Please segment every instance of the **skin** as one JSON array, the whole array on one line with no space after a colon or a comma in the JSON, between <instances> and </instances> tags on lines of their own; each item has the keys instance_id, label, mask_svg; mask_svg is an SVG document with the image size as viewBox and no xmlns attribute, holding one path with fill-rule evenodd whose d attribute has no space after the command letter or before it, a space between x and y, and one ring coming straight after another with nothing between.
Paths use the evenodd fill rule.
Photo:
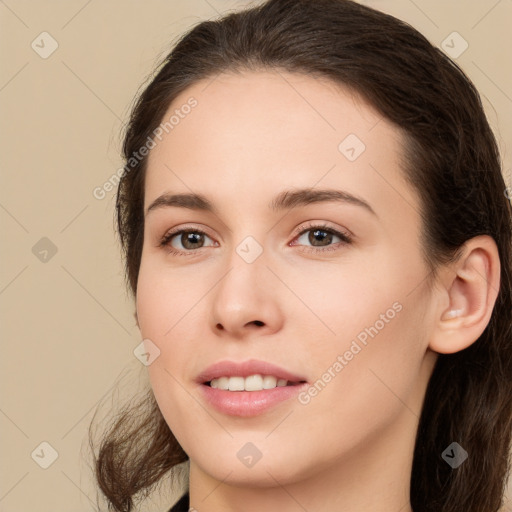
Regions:
<instances>
[{"instance_id":1,"label":"skin","mask_svg":"<svg viewBox=\"0 0 512 512\"><path fill-rule=\"evenodd\" d=\"M201 193L216 206L216 213L177 207L156 208L147 213L136 303L140 334L159 348L160 354L148 368L151 385L163 416L190 459L190 505L200 512L253 511L410 511L409 490L415 436L427 384L438 353L461 350L476 340L489 320L499 284L499 265L495 244L486 236L470 241L457 263L440 269L434 284L429 286L430 271L422 257L420 243L421 225L419 197L402 176L402 136L398 128L390 124L359 97L328 81L285 72L255 71L223 75L194 84L173 100L165 119L193 95L199 104L151 149L146 176L145 209L163 193ZM402 307L307 405L293 398L260 415L243 419L220 413L203 402L195 377L216 361L258 359L271 362L314 382L325 374L358 336L397 303ZM279 212L270 211L267 204L280 191L301 187L342 190L365 200L375 212L348 202L319 202ZM186 249L179 234L172 239L174 248L190 255L174 255L158 243L173 228L198 228L208 234L195 248ZM331 228L352 235L352 243L343 244L338 237L316 244L317 253L307 229L325 223ZM355 161L349 161L337 147L350 134L355 134L367 147ZM264 252L250 264L235 251L248 235L256 239ZM263 454L260 460L248 469L236 454L249 441Z\"/></svg>"}]
</instances>

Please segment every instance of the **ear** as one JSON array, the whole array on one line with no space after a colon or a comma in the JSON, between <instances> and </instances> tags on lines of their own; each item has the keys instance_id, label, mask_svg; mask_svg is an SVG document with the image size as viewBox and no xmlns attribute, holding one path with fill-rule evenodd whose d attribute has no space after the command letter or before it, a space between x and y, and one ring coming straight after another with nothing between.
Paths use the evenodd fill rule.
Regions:
<instances>
[{"instance_id":1,"label":"ear","mask_svg":"<svg viewBox=\"0 0 512 512\"><path fill-rule=\"evenodd\" d=\"M468 347L479 338L489 323L499 290L500 282L500 263L498 249L493 238L486 235L481 235L468 240L462 248L460 256L455 263L450 264L440 273L439 288L436 293L438 300L438 305L436 311L436 324L431 337L429 348L438 353L455 353Z\"/></svg>"},{"instance_id":2,"label":"ear","mask_svg":"<svg viewBox=\"0 0 512 512\"><path fill-rule=\"evenodd\" d=\"M134 315L136 322L136 324L140 331L139 321L138 323L138 316L137 311L135 308Z\"/></svg>"}]
</instances>

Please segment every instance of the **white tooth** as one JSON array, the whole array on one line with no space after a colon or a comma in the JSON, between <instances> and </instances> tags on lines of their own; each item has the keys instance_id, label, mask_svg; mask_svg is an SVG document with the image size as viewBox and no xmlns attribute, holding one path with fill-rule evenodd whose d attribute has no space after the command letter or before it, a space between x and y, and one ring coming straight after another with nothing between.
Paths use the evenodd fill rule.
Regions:
<instances>
[{"instance_id":1,"label":"white tooth","mask_svg":"<svg viewBox=\"0 0 512 512\"><path fill-rule=\"evenodd\" d=\"M214 380L217 380L217 388L223 390L228 390L229 388L229 378L227 377L221 377L217 379Z\"/></svg>"},{"instance_id":2,"label":"white tooth","mask_svg":"<svg viewBox=\"0 0 512 512\"><path fill-rule=\"evenodd\" d=\"M257 374L253 375L252 375L245 378L245 382L244 387L245 387L245 391L258 391L263 389L263 379L261 375Z\"/></svg>"},{"instance_id":3,"label":"white tooth","mask_svg":"<svg viewBox=\"0 0 512 512\"><path fill-rule=\"evenodd\" d=\"M217 378L210 381L211 388L233 391L258 391L266 389L272 389L276 387L285 387L289 382L285 379L277 379L277 377L269 375L254 374L245 378L240 376L227 377L227 376Z\"/></svg>"},{"instance_id":4,"label":"white tooth","mask_svg":"<svg viewBox=\"0 0 512 512\"><path fill-rule=\"evenodd\" d=\"M267 375L263 377L262 381L262 385L263 389L271 389L276 387L277 382L277 378L273 376Z\"/></svg>"},{"instance_id":5,"label":"white tooth","mask_svg":"<svg viewBox=\"0 0 512 512\"><path fill-rule=\"evenodd\" d=\"M244 391L244 381L245 381L244 377L240 377L236 376L238 377L229 377L229 390L232 391Z\"/></svg>"}]
</instances>

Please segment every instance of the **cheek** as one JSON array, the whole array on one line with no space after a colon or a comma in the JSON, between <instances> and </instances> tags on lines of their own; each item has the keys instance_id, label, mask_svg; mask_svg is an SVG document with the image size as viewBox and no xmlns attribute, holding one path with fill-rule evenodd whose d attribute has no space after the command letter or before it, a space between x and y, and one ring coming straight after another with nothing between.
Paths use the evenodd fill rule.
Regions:
<instances>
[{"instance_id":1,"label":"cheek","mask_svg":"<svg viewBox=\"0 0 512 512\"><path fill-rule=\"evenodd\" d=\"M190 385L190 373L194 366L195 358L200 352L199 342L205 337L198 335L199 326L204 324L205 312L202 300L208 288L201 285L202 279L194 279L191 287L190 273L185 277L178 272L170 270L149 259L141 261L137 287L136 306L140 332L143 339L148 340L157 347L159 355L147 368L151 384L156 398L163 411L169 410L169 403L175 401L179 404L182 398L180 391L183 384ZM179 411L187 408L184 403L183 408L178 405L172 412L175 418Z\"/></svg>"},{"instance_id":2,"label":"cheek","mask_svg":"<svg viewBox=\"0 0 512 512\"><path fill-rule=\"evenodd\" d=\"M375 326L375 320L368 321L364 329L359 329L358 334L364 333L364 336L349 336L341 338L337 347L324 348L323 353L317 353L314 360L317 372L311 387L300 397L294 419L308 426L308 432L316 433L315 453L310 456L328 459L338 454L346 453L355 447L366 446L392 431L387 428L398 423L413 428L420 414L420 405L417 398L421 393L422 384L419 380L421 362L423 358L415 332L418 326L416 312L404 305L403 309L383 327L378 323L376 332L370 328ZM291 429L288 434L291 439L298 434ZM303 439L306 446L309 439Z\"/></svg>"},{"instance_id":3,"label":"cheek","mask_svg":"<svg viewBox=\"0 0 512 512\"><path fill-rule=\"evenodd\" d=\"M160 394L169 392L175 381L172 377L175 373L174 365L179 363L180 351L174 351L170 354L169 342L176 329L172 327L178 322L179 309L181 301L172 296L168 287L163 285L163 273L156 270L156 265L146 265L143 260L141 265L137 287L136 305L138 322L141 336L144 341L146 350L159 354L147 368L150 381L157 401L161 407Z\"/></svg>"},{"instance_id":4,"label":"cheek","mask_svg":"<svg viewBox=\"0 0 512 512\"><path fill-rule=\"evenodd\" d=\"M143 337L164 341L170 339L176 331L184 328L182 322L190 323L197 313L197 307L208 288L204 280L190 273L184 274L168 268L156 259L142 259L137 286L136 306L140 329Z\"/></svg>"},{"instance_id":5,"label":"cheek","mask_svg":"<svg viewBox=\"0 0 512 512\"><path fill-rule=\"evenodd\" d=\"M352 301L344 302L347 314L338 316L336 343L323 343L315 358L317 373L313 388L302 397L302 402L309 410L310 417L321 416L322 412L328 410L338 423L344 425L344 432L354 442L379 431L386 425L401 417L407 421L415 422L420 413L421 404L416 400L423 390L422 367L428 342L429 331L424 312L428 307L428 292L418 290L413 294L404 283L393 284L384 282L387 286L373 288L374 293L365 301L354 295ZM335 443L347 442L334 434Z\"/></svg>"},{"instance_id":6,"label":"cheek","mask_svg":"<svg viewBox=\"0 0 512 512\"><path fill-rule=\"evenodd\" d=\"M143 255L139 272L137 284L136 307L138 322L142 337L152 339L160 331L158 323L162 321L161 310L163 303L161 290L157 283L157 273L153 267L147 263Z\"/></svg>"},{"instance_id":7,"label":"cheek","mask_svg":"<svg viewBox=\"0 0 512 512\"><path fill-rule=\"evenodd\" d=\"M311 395L304 395L303 403L307 403L320 414L320 410L332 407L332 413L344 418L350 423L350 418L367 418L374 422L380 416L383 421L390 418L405 406L401 403L414 393L419 379L421 365L428 345L429 333L428 319L429 293L422 284L426 271L420 259L406 261L391 253L389 258L384 257L371 265L364 265L364 272L347 274L330 281L323 295L313 295L323 307L319 315L332 332L320 337L314 347L306 346L315 372L315 389L311 389Z\"/></svg>"}]
</instances>

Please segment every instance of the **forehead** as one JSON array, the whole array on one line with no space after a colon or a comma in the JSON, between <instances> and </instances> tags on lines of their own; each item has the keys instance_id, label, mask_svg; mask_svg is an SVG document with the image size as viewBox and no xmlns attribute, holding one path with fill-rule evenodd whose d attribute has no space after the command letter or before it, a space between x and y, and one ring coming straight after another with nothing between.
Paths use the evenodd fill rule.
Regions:
<instances>
[{"instance_id":1,"label":"forehead","mask_svg":"<svg viewBox=\"0 0 512 512\"><path fill-rule=\"evenodd\" d=\"M204 151L222 143L222 150L230 147L234 150L241 145L259 148L261 157L267 155L275 157L292 149L295 154L306 154L313 142L317 145L322 140L325 147L329 145L337 151L340 138L351 132L362 137L381 120L381 116L355 93L329 80L277 71L228 73L204 79L194 84L177 96L169 107L163 121L173 118L175 123L169 133L177 146L185 137L189 144L193 143L192 137L199 139ZM187 107L192 98L198 103L192 110ZM180 114L181 110L189 112L178 119L173 113ZM310 142L303 146L302 141Z\"/></svg>"},{"instance_id":2,"label":"forehead","mask_svg":"<svg viewBox=\"0 0 512 512\"><path fill-rule=\"evenodd\" d=\"M331 81L282 71L222 74L202 80L189 87L174 99L161 122L173 120L172 129L166 130L149 155L146 183L145 206L163 192L199 192L223 198L244 194L245 201L265 194L265 203L281 189L293 187L338 186L343 185L354 192L366 191L370 197L377 194L383 183L379 173L384 173L387 180L401 182L402 137L399 131L356 94ZM387 189L388 200L397 193ZM409 199L414 200L409 189Z\"/></svg>"}]
</instances>

